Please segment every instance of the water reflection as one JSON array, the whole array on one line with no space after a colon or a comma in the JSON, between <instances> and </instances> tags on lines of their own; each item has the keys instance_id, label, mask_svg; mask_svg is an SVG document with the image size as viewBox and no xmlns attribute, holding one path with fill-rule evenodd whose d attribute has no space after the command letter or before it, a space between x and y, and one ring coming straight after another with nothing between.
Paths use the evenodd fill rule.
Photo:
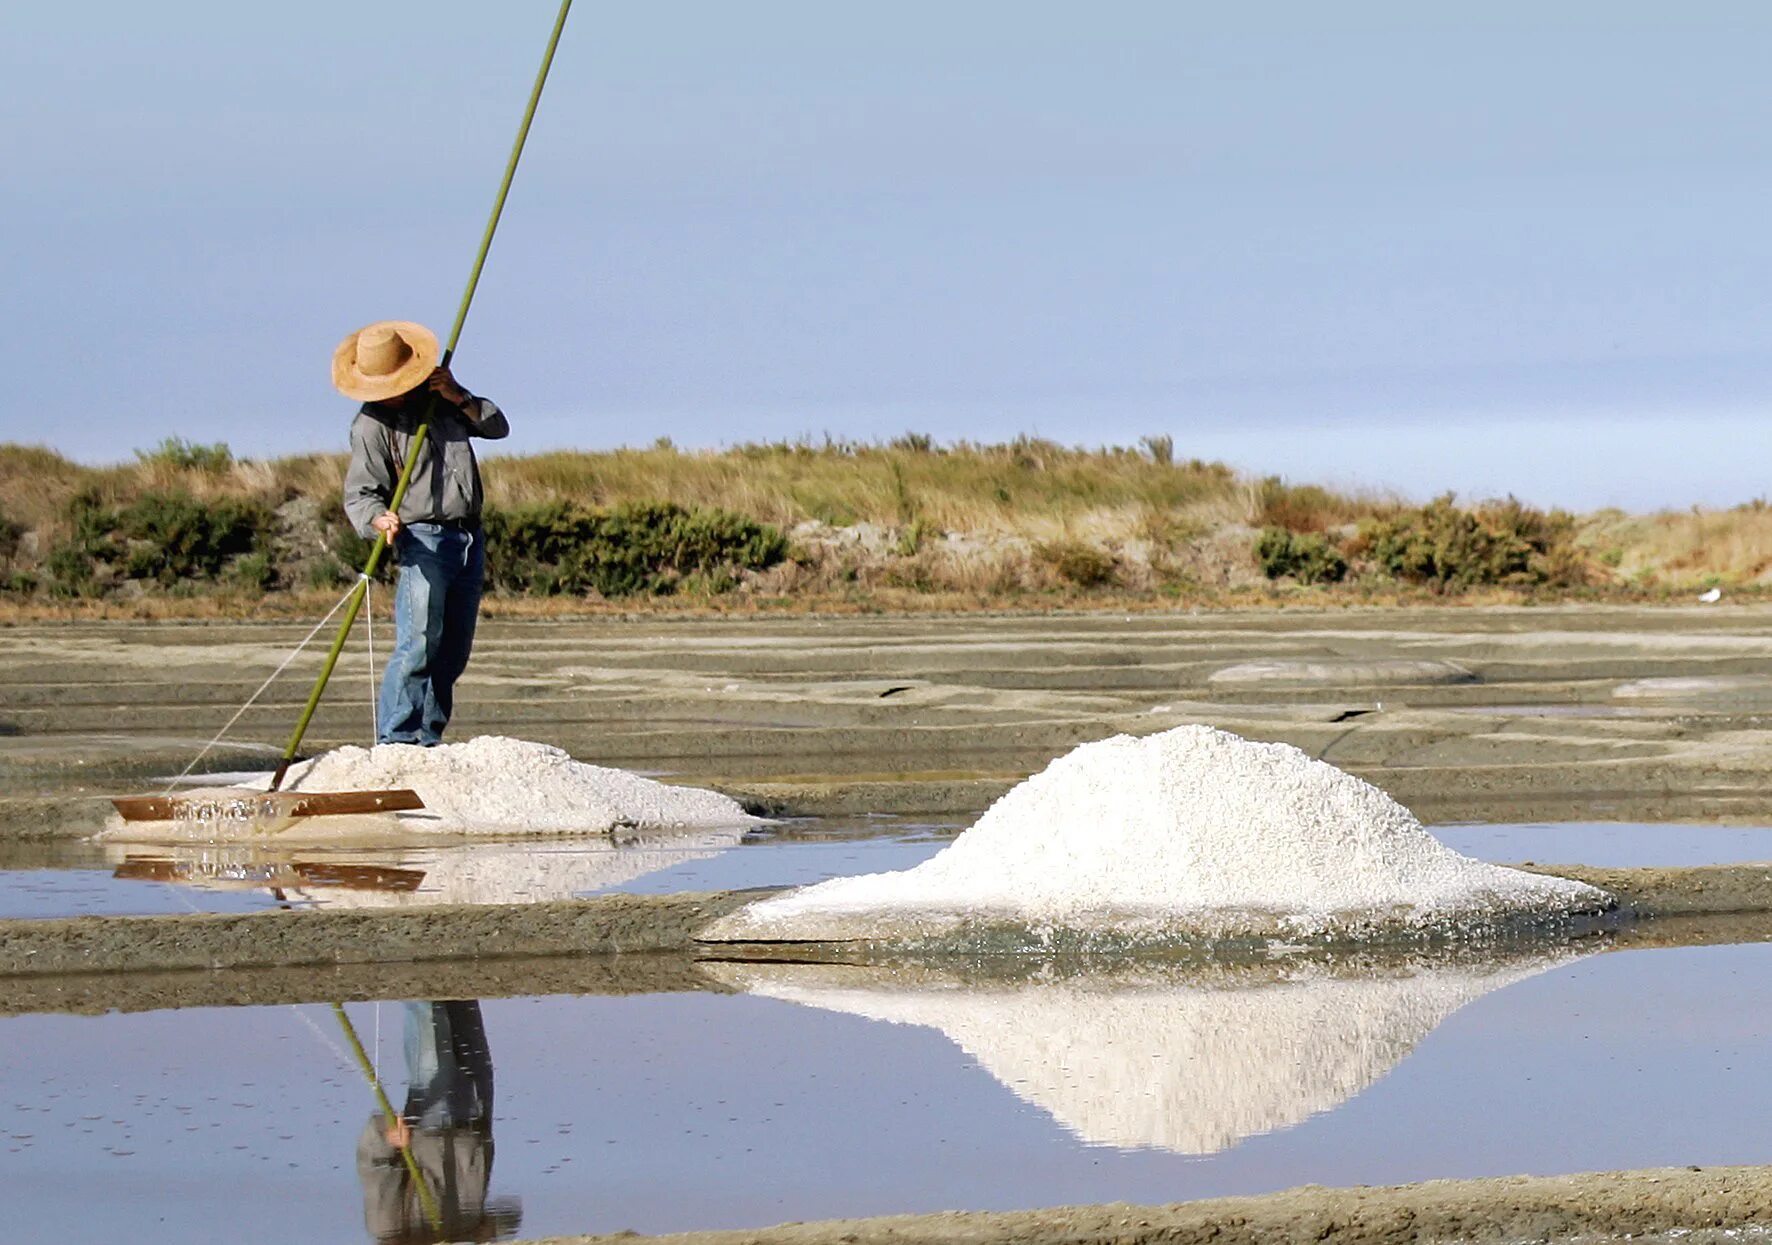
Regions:
<instances>
[{"instance_id":1,"label":"water reflection","mask_svg":"<svg viewBox=\"0 0 1772 1245\"><path fill-rule=\"evenodd\" d=\"M452 842L417 846L322 850L285 849L255 845L158 845L109 843L104 850L117 878L166 881L208 890L272 890L282 899L305 906L335 908L373 908L465 903L486 904L561 900L625 884L652 873L715 856L738 845L746 833L740 828L642 834L617 843L605 836L576 841Z\"/></svg>"},{"instance_id":2,"label":"water reflection","mask_svg":"<svg viewBox=\"0 0 1772 1245\"><path fill-rule=\"evenodd\" d=\"M945 1034L997 1080L1089 1144L1203 1155L1225 1150L1248 1137L1287 1128L1343 1103L1384 1077L1451 1013L1484 995L1578 957L1578 950L1559 949L1535 954L1478 959L1463 955L1370 962L1360 966L1313 960L1240 965L1167 965L1108 972L1045 969L1008 980L942 969L773 963L710 965L728 983L759 995L893 1023L929 1026Z\"/></svg>"},{"instance_id":3,"label":"water reflection","mask_svg":"<svg viewBox=\"0 0 1772 1245\"><path fill-rule=\"evenodd\" d=\"M406 1002L404 1050L408 1087L400 1117L390 1121L379 1110L371 1115L357 1143L357 1168L363 1189L365 1225L378 1244L489 1241L514 1235L522 1216L516 1199L487 1200L494 1150L492 1133L493 1067L478 1001Z\"/></svg>"}]
</instances>

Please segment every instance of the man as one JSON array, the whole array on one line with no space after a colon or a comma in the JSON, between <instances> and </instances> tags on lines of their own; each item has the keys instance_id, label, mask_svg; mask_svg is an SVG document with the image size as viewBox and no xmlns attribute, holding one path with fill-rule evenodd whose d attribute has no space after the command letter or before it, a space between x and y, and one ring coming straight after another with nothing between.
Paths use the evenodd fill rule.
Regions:
<instances>
[{"instance_id":1,"label":"man","mask_svg":"<svg viewBox=\"0 0 1772 1245\"><path fill-rule=\"evenodd\" d=\"M395 598L396 644L384 674L378 708L378 742L437 746L452 714L454 685L469 660L484 577L485 552L481 524L484 493L470 438L499 439L509 434L507 418L491 401L470 394L441 366L435 334L415 323L391 321L371 325L347 337L334 354L333 381L341 392L364 403L352 424L343 502L348 517L361 536L384 539L397 553L400 569ZM390 505L410 445L421 423L431 426L397 513Z\"/></svg>"}]
</instances>

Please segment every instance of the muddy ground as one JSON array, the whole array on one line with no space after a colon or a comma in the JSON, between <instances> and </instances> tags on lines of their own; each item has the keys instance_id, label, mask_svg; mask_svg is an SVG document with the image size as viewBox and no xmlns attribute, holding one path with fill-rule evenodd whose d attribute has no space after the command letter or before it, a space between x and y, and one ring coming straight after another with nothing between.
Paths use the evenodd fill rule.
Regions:
<instances>
[{"instance_id":1,"label":"muddy ground","mask_svg":"<svg viewBox=\"0 0 1772 1245\"><path fill-rule=\"evenodd\" d=\"M970 940L944 947L938 936L909 947L883 942L748 943L704 938L716 920L770 891L659 894L614 894L567 901L505 905L439 905L416 909L262 911L255 913L0 920L0 978L82 974L129 975L178 970L259 969L319 965L444 963L475 959L613 956L636 953L696 952L732 958L890 959L896 955L967 955L975 949ZM1602 887L1617 901L1611 910L1560 924L1545 935L1568 936L1652 929L1661 919L1772 915L1772 864L1680 868L1600 869L1559 865L1554 872ZM1354 950L1367 945L1307 940L1279 925L1270 924L1166 949L1199 956L1246 956L1272 940ZM1053 946L1049 938L1012 937L1004 945ZM1405 946L1422 942L1418 932L1404 930L1395 941ZM1087 952L1095 945L1086 942L1069 953Z\"/></svg>"},{"instance_id":2,"label":"muddy ground","mask_svg":"<svg viewBox=\"0 0 1772 1245\"><path fill-rule=\"evenodd\" d=\"M1401 1245L1425 1242L1587 1242L1622 1240L1648 1233L1682 1234L1693 1229L1731 1229L1772 1219L1772 1168L1658 1169L1551 1177L1429 1182L1408 1186L1337 1189L1307 1187L1264 1196L1215 1199L1161 1206L1113 1204L1006 1213L954 1213L783 1225L763 1230L707 1232L647 1238L672 1245L976 1245L1274 1245L1280 1242L1327 1242L1333 1245ZM588 1245L637 1239L627 1235L549 1238L550 1245Z\"/></svg>"},{"instance_id":3,"label":"muddy ground","mask_svg":"<svg viewBox=\"0 0 1772 1245\"><path fill-rule=\"evenodd\" d=\"M487 622L459 694L458 733L504 733L561 745L582 759L724 788L771 812L974 812L1033 770L1082 741L1198 721L1296 745L1378 783L1431 821L1625 815L1645 819L1756 817L1772 808L1772 607L1549 607L1110 616ZM0 657L0 837L83 831L103 812L95 797L183 767L278 665L307 629L287 624L97 622L10 626ZM204 768L265 767L282 746L321 658L311 647L241 719ZM359 633L307 740L309 750L365 739L369 729L368 661Z\"/></svg>"}]
</instances>

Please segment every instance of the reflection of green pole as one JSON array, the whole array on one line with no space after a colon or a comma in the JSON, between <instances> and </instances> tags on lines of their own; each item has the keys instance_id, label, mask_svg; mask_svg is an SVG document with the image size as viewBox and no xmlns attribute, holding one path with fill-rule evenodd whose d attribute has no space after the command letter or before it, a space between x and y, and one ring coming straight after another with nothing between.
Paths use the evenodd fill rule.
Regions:
<instances>
[{"instance_id":1,"label":"reflection of green pole","mask_svg":"<svg viewBox=\"0 0 1772 1245\"><path fill-rule=\"evenodd\" d=\"M336 1002L331 1005L362 1072L373 1090L384 1119L389 1127L398 1119L351 1021L341 1004ZM408 1145L397 1147L412 1179L423 1210L434 1231L440 1236L443 1231L442 1214L433 1194Z\"/></svg>"},{"instance_id":2,"label":"reflection of green pole","mask_svg":"<svg viewBox=\"0 0 1772 1245\"><path fill-rule=\"evenodd\" d=\"M450 363L461 334L513 180L572 2L563 0L531 92L441 360L443 367ZM298 750L367 595L368 586L386 546L386 540L377 537L339 629L306 704L275 771L269 790L278 790ZM412 439L388 509L397 514L429 430L429 423L421 421Z\"/></svg>"}]
</instances>

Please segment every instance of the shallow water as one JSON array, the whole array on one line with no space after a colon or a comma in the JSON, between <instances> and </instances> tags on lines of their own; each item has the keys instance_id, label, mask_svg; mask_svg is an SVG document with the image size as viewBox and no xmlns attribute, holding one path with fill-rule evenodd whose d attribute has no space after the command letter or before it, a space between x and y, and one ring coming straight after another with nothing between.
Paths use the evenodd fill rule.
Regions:
<instances>
[{"instance_id":1,"label":"shallow water","mask_svg":"<svg viewBox=\"0 0 1772 1245\"><path fill-rule=\"evenodd\" d=\"M279 907L396 907L448 902L514 903L556 900L613 892L658 893L806 884L837 876L909 867L941 849L961 827L901 818L796 819L759 832L709 832L681 835L654 834L619 844L602 835L587 839L458 840L423 846L279 851L247 845L211 848L130 844L66 844L32 868L10 868L0 844L0 918L255 911Z\"/></svg>"},{"instance_id":2,"label":"shallow water","mask_svg":"<svg viewBox=\"0 0 1772 1245\"><path fill-rule=\"evenodd\" d=\"M255 911L277 907L382 907L447 902L535 902L612 892L655 893L803 885L837 876L909 868L939 851L964 825L885 816L868 818L792 819L759 831L656 835L616 845L607 838L463 841L385 849L277 851L249 846L217 848L66 844L34 859L35 868L13 867L0 844L0 918ZM1593 823L1443 825L1432 832L1460 852L1499 862L1579 863L1599 866L1690 865L1772 860L1772 828L1683 824Z\"/></svg>"},{"instance_id":3,"label":"shallow water","mask_svg":"<svg viewBox=\"0 0 1772 1245\"><path fill-rule=\"evenodd\" d=\"M521 1236L631 1228L646 1232L947 1208L1004 1209L1113 1200L1160 1202L1318 1183L1339 1185L1668 1165L1766 1163L1772 1146L1759 1075L1772 1037L1772 945L1613 952L1572 959L1371 971L1252 968L970 984L909 971L804 972L792 965L717 968L745 992L487 1000L482 1009L495 1086L490 1197L521 1206ZM33 1015L0 1020L0 1194L14 1239L233 1241L333 1241L366 1240L364 1190L354 1154L371 1102L326 1006L76 1016ZM350 1008L398 1103L406 1091L398 1004Z\"/></svg>"}]
</instances>

